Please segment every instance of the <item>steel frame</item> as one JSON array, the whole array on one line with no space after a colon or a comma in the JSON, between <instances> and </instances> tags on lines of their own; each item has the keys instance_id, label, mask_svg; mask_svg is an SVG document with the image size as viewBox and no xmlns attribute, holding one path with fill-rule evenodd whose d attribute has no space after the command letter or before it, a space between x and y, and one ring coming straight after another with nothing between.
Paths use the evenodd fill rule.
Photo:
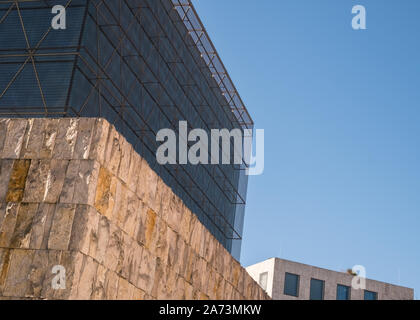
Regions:
<instances>
[{"instance_id":1,"label":"steel frame","mask_svg":"<svg viewBox=\"0 0 420 320\"><path fill-rule=\"evenodd\" d=\"M241 126L245 129L253 129L254 123L245 106L236 88L219 55L200 18L195 8L190 0L172 0L175 9L180 16L191 36L197 48L201 51L202 57L205 61L213 76L215 78L222 93L225 97L231 109Z\"/></svg>"}]
</instances>

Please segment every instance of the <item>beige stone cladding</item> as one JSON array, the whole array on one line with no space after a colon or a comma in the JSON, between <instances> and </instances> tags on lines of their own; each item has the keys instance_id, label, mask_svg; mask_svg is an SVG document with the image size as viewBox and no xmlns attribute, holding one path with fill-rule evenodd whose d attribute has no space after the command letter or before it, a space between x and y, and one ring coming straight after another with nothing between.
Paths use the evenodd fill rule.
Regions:
<instances>
[{"instance_id":1,"label":"beige stone cladding","mask_svg":"<svg viewBox=\"0 0 420 320\"><path fill-rule=\"evenodd\" d=\"M229 253L207 230L194 215L139 155L120 133L103 118L40 119L0 119L0 299L269 299L266 294ZM54 289L52 285L54 279L53 266L65 267L65 289Z\"/></svg>"}]
</instances>

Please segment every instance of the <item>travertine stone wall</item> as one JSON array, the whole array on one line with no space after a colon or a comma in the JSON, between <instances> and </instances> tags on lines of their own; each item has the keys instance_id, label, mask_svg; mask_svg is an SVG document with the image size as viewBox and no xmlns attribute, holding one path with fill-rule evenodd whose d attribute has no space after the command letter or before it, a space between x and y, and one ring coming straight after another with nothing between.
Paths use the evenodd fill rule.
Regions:
<instances>
[{"instance_id":1,"label":"travertine stone wall","mask_svg":"<svg viewBox=\"0 0 420 320\"><path fill-rule=\"evenodd\" d=\"M131 145L105 119L0 119L0 298L5 299L27 298L32 299L266 299L269 298L240 265L201 224L196 217L133 149ZM52 289L53 276L52 268L60 264L66 268L66 289Z\"/></svg>"}]
</instances>

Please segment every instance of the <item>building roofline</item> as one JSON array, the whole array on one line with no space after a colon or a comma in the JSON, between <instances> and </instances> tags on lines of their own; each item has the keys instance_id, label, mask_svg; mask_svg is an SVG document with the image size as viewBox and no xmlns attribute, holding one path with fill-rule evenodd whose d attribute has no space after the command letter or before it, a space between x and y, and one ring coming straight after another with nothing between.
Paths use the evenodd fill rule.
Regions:
<instances>
[{"instance_id":1,"label":"building roofline","mask_svg":"<svg viewBox=\"0 0 420 320\"><path fill-rule=\"evenodd\" d=\"M353 276L347 273L342 271L338 271L320 267L315 266L290 260L276 257L272 257L260 262L246 267L246 268L254 266L267 261L270 260L274 259L276 261L282 262L280 261L288 262L317 269L326 271L331 272L340 273L348 275L349 277L353 277ZM383 281L376 280L368 278L366 278L366 280L379 283L391 285L393 286L411 290L414 292L414 288L409 287L395 284Z\"/></svg>"}]
</instances>

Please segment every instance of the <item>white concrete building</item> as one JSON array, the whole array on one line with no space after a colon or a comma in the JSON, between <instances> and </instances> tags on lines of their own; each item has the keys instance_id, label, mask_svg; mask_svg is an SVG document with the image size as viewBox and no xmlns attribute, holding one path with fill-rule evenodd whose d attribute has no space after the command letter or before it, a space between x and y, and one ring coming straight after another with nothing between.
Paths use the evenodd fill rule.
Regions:
<instances>
[{"instance_id":1,"label":"white concrete building","mask_svg":"<svg viewBox=\"0 0 420 320\"><path fill-rule=\"evenodd\" d=\"M338 272L277 258L272 258L245 268L247 271L274 300L413 300L414 296L414 291L413 289L382 282L368 279L365 279L365 288L356 288L352 287L352 281L355 276L345 272Z\"/></svg>"}]
</instances>

